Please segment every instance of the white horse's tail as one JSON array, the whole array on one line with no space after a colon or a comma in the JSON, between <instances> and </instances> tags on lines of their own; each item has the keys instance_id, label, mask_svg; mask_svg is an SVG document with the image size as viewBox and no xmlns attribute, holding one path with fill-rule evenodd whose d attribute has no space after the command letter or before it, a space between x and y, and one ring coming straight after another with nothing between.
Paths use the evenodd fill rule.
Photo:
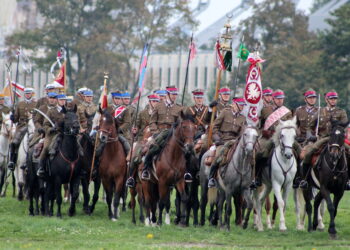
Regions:
<instances>
[{"instance_id":1,"label":"white horse's tail","mask_svg":"<svg viewBox=\"0 0 350 250\"><path fill-rule=\"evenodd\" d=\"M210 205L215 204L217 200L218 189L216 188L209 188L208 191L208 201Z\"/></svg>"}]
</instances>

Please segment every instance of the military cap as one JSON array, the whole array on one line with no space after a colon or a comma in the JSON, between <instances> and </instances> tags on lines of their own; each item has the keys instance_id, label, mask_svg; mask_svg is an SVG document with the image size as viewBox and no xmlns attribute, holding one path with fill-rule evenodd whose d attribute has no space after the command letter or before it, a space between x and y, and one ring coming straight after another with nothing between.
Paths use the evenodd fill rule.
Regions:
<instances>
[{"instance_id":1,"label":"military cap","mask_svg":"<svg viewBox=\"0 0 350 250\"><path fill-rule=\"evenodd\" d=\"M278 89L274 91L272 95L274 97L272 98L281 99L285 98L285 95L283 91L279 89Z\"/></svg>"}]
</instances>

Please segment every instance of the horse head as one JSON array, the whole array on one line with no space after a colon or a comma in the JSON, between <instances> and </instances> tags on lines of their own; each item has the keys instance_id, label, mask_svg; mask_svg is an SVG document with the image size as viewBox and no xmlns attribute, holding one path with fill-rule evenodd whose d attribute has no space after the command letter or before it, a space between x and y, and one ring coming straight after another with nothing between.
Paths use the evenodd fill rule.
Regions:
<instances>
[{"instance_id":1,"label":"horse head","mask_svg":"<svg viewBox=\"0 0 350 250\"><path fill-rule=\"evenodd\" d=\"M116 129L114 120L113 116L109 113L105 111L101 111L100 121L99 122L100 140L102 143L106 143L110 137L116 137L117 130Z\"/></svg>"},{"instance_id":2,"label":"horse head","mask_svg":"<svg viewBox=\"0 0 350 250\"><path fill-rule=\"evenodd\" d=\"M279 121L279 123L276 129L273 139L275 146L280 146L282 155L288 159L291 159L293 156L293 145L295 140L296 134L296 117L295 117L291 120L283 121Z\"/></svg>"},{"instance_id":3,"label":"horse head","mask_svg":"<svg viewBox=\"0 0 350 250\"><path fill-rule=\"evenodd\" d=\"M7 113L2 113L2 119L3 123L2 121L1 133L6 136L9 137L12 131L13 124L10 118L11 114L12 113L5 114Z\"/></svg>"},{"instance_id":4,"label":"horse head","mask_svg":"<svg viewBox=\"0 0 350 250\"><path fill-rule=\"evenodd\" d=\"M348 123L342 124L344 123L340 123L337 121L332 121L332 129L330 134L330 138L328 142L328 146L330 154L330 157L335 164L340 157L339 156L342 151L343 145L344 147L345 133L345 127L347 127Z\"/></svg>"},{"instance_id":5,"label":"horse head","mask_svg":"<svg viewBox=\"0 0 350 250\"><path fill-rule=\"evenodd\" d=\"M76 111L77 109L75 104L74 107L72 110L67 110L63 105L61 112L65 114L63 124L63 128L64 134L69 135L76 135L79 133L80 127L79 121L78 118L78 114L77 116Z\"/></svg>"},{"instance_id":6,"label":"horse head","mask_svg":"<svg viewBox=\"0 0 350 250\"><path fill-rule=\"evenodd\" d=\"M252 151L253 152L259 133L258 135L258 131L256 127L251 125L247 125L244 130L242 134L243 145L242 146L244 150L246 155L251 155Z\"/></svg>"},{"instance_id":7,"label":"horse head","mask_svg":"<svg viewBox=\"0 0 350 250\"><path fill-rule=\"evenodd\" d=\"M197 129L193 116L188 115L184 115L182 111L181 113L181 118L178 122L176 130L176 134L183 144L186 152L190 152L193 150L194 146L194 139Z\"/></svg>"},{"instance_id":8,"label":"horse head","mask_svg":"<svg viewBox=\"0 0 350 250\"><path fill-rule=\"evenodd\" d=\"M30 112L28 114L28 134L31 135L29 134L34 134L35 130L35 125L33 119L33 114L34 113Z\"/></svg>"}]
</instances>

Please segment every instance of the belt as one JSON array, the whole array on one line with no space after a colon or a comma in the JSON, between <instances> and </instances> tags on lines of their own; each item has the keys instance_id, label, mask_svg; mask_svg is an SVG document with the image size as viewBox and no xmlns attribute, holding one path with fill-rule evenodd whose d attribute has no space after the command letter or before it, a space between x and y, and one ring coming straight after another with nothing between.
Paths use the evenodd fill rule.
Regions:
<instances>
[{"instance_id":1,"label":"belt","mask_svg":"<svg viewBox=\"0 0 350 250\"><path fill-rule=\"evenodd\" d=\"M158 129L167 129L171 128L171 125L169 124L160 124L159 126L158 124Z\"/></svg>"}]
</instances>

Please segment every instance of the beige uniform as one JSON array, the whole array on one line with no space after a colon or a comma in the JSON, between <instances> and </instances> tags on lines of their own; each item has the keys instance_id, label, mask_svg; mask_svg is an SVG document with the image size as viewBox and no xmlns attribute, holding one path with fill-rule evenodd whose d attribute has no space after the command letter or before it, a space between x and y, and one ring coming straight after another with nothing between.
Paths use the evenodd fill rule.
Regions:
<instances>
[{"instance_id":1,"label":"beige uniform","mask_svg":"<svg viewBox=\"0 0 350 250\"><path fill-rule=\"evenodd\" d=\"M180 115L181 109L182 111L182 106L178 104L170 104L166 102L161 102L154 106L155 107L151 115L150 122L151 130L153 134L157 133L170 128L171 127L173 123L175 123Z\"/></svg>"},{"instance_id":2,"label":"beige uniform","mask_svg":"<svg viewBox=\"0 0 350 250\"><path fill-rule=\"evenodd\" d=\"M92 120L95 114L97 109L96 105L92 103L88 103L84 101L85 102L80 102L82 103L78 105L78 115L79 121L81 128L88 131L89 133L92 128Z\"/></svg>"}]
</instances>

